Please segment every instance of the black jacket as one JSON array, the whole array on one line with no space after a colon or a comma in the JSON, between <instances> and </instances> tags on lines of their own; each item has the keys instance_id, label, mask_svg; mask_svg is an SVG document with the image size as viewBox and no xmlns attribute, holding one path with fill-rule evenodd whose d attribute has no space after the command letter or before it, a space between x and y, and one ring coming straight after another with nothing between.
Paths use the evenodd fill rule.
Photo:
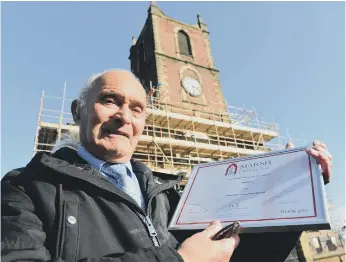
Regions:
<instances>
[{"instance_id":1,"label":"black jacket","mask_svg":"<svg viewBox=\"0 0 346 262\"><path fill-rule=\"evenodd\" d=\"M52 260L75 261L83 260L91 261L95 259L103 261L111 258L115 261L183 261L176 251L177 241L167 229L167 224L179 199L179 195L172 187L180 181L176 176L165 176L165 180L154 177L152 173L145 165L138 161L131 161L133 170L137 177L148 206L147 210L142 210L135 201L117 188L76 154L74 150L66 148L57 151L53 156L45 153L38 153L24 169L12 171L2 180L2 261L13 261L17 260L42 261Z\"/></svg>"},{"instance_id":2,"label":"black jacket","mask_svg":"<svg viewBox=\"0 0 346 262\"><path fill-rule=\"evenodd\" d=\"M173 187L180 181L180 177L152 173L145 165L138 161L131 160L133 170L137 177L147 204L147 210L142 210L134 200L118 189L109 181L81 158L72 149L64 148L52 155L44 153L38 153L25 168L12 171L2 179L2 261L107 261L120 262L141 261L145 262L182 261L181 257L176 251L178 244L194 232L175 232L174 236L168 231L167 226L179 200L179 196ZM284 261L299 237L299 233L270 233L254 235L241 235L241 243L232 257L232 261Z\"/></svg>"}]
</instances>

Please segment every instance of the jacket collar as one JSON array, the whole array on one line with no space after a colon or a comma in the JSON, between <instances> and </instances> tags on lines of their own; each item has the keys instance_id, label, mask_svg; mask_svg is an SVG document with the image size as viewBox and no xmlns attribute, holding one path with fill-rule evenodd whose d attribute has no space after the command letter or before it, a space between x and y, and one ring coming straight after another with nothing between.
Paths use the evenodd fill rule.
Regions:
<instances>
[{"instance_id":1,"label":"jacket collar","mask_svg":"<svg viewBox=\"0 0 346 262\"><path fill-rule=\"evenodd\" d=\"M78 146L77 154L86 161L97 170L100 171L101 171L102 166L106 163L107 163L106 161L99 159L90 153L81 145ZM129 160L128 162L124 163L131 173L132 174L133 172L131 164Z\"/></svg>"},{"instance_id":2,"label":"jacket collar","mask_svg":"<svg viewBox=\"0 0 346 262\"><path fill-rule=\"evenodd\" d=\"M110 181L100 174L100 172L94 168L82 158L78 155L76 150L65 147L60 149L53 154L45 153L43 152L37 153L27 167L35 167L43 165L44 167L52 169L56 172L63 176L71 177L85 181L110 192L115 193L124 197L125 193L115 187ZM152 172L148 167L138 160L131 159L131 163L133 171L136 175L144 196L146 200L151 196L156 193L174 186L182 180L183 176L178 176Z\"/></svg>"}]
</instances>

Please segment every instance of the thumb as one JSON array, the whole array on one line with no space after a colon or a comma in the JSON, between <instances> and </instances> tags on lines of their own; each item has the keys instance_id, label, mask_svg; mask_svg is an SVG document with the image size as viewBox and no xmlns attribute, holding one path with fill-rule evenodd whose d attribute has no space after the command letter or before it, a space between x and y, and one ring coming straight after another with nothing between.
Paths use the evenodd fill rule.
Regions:
<instances>
[{"instance_id":1,"label":"thumb","mask_svg":"<svg viewBox=\"0 0 346 262\"><path fill-rule=\"evenodd\" d=\"M240 239L238 235L237 234L233 234L230 238L226 238L218 241L223 247L223 249L229 251L227 252L231 252L230 255L232 255L234 251L237 247L239 245Z\"/></svg>"},{"instance_id":2,"label":"thumb","mask_svg":"<svg viewBox=\"0 0 346 262\"><path fill-rule=\"evenodd\" d=\"M222 229L222 225L221 225L220 221L213 221L202 233L208 236L208 238L212 238L218 231Z\"/></svg>"}]
</instances>

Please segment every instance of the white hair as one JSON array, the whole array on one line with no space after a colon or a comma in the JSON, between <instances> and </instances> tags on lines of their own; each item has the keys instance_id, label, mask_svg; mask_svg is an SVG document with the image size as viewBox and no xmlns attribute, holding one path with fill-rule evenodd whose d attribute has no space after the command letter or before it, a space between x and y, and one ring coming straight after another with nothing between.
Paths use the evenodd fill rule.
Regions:
<instances>
[{"instance_id":1,"label":"white hair","mask_svg":"<svg viewBox=\"0 0 346 262\"><path fill-rule=\"evenodd\" d=\"M78 132L72 132L72 131L68 134L63 134L60 140L56 142L51 152L54 153L60 149L66 147L77 151L79 146L81 145Z\"/></svg>"},{"instance_id":2,"label":"white hair","mask_svg":"<svg viewBox=\"0 0 346 262\"><path fill-rule=\"evenodd\" d=\"M108 69L103 72L92 75L87 81L83 88L81 89L79 97L79 107L83 108L86 103L87 97L90 90L95 86L96 82L97 79L101 76L107 73L114 72L114 71L119 72L123 72L130 73L131 76L140 83L140 80L131 72L127 70L121 69Z\"/></svg>"},{"instance_id":3,"label":"white hair","mask_svg":"<svg viewBox=\"0 0 346 262\"><path fill-rule=\"evenodd\" d=\"M125 72L130 73L133 77L135 79L140 83L140 80L131 72L127 70L121 69L109 69L100 73L94 74L90 77L82 88L79 95L78 99L77 108L76 110L80 115L85 108L85 107L88 95L90 90L92 90L96 83L96 80L103 75L107 73L116 71L119 72ZM54 148L53 146L52 153L53 153L60 149L64 147L67 147L76 150L78 150L78 148L81 144L78 132L69 131L71 133L62 135L61 139L55 143ZM78 124L79 126L79 123L75 123Z\"/></svg>"}]
</instances>

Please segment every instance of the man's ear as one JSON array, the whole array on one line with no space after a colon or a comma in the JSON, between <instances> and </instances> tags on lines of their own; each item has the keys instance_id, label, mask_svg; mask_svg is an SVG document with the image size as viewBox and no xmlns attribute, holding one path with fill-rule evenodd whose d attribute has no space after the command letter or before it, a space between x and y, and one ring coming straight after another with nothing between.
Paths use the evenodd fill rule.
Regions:
<instances>
[{"instance_id":1,"label":"man's ear","mask_svg":"<svg viewBox=\"0 0 346 262\"><path fill-rule=\"evenodd\" d=\"M76 99L72 101L71 106L71 111L75 124L79 125L80 121L80 105L79 107L80 103L80 100Z\"/></svg>"}]
</instances>

